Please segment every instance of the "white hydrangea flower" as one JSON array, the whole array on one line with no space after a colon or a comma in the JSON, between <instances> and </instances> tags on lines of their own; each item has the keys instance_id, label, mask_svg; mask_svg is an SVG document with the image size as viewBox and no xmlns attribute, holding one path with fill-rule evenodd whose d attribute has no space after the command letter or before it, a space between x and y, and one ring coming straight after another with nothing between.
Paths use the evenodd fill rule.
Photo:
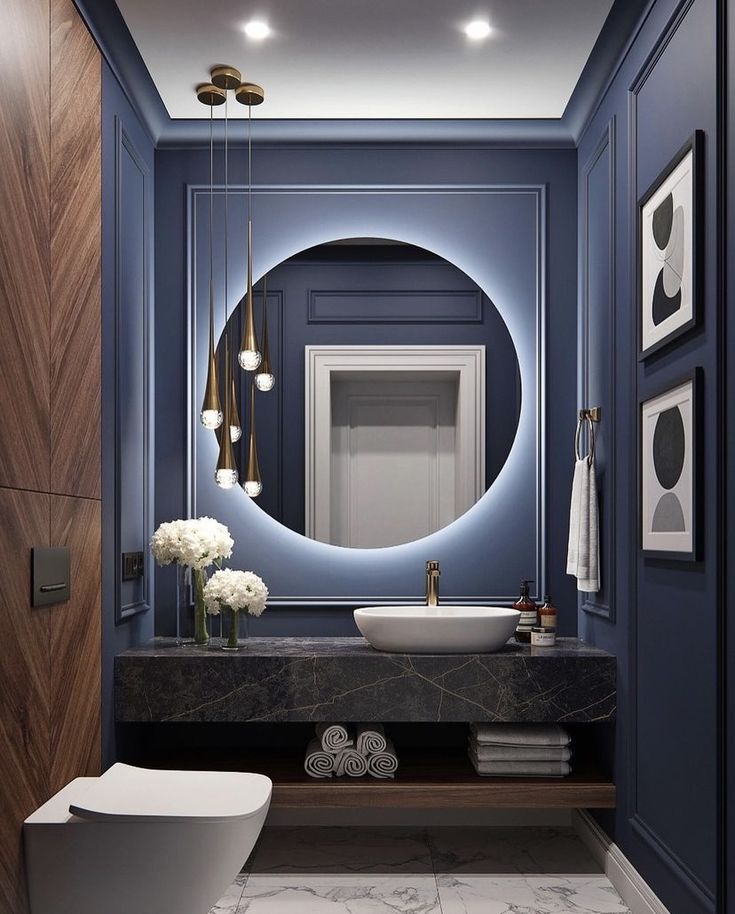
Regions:
<instances>
[{"instance_id":1,"label":"white hydrangea flower","mask_svg":"<svg viewBox=\"0 0 735 914\"><path fill-rule=\"evenodd\" d=\"M227 527L209 516L195 519L178 520L161 524L152 537L150 545L151 551L159 565L167 565L174 562L201 570L213 564L219 564L225 559L231 556L234 543Z\"/></svg>"},{"instance_id":2,"label":"white hydrangea flower","mask_svg":"<svg viewBox=\"0 0 735 914\"><path fill-rule=\"evenodd\" d=\"M215 572L205 585L204 590L204 598L207 611L211 614L218 614L223 606L238 611L246 610L251 615L260 616L265 609L268 596L268 590L262 579L252 572L225 569Z\"/></svg>"}]
</instances>

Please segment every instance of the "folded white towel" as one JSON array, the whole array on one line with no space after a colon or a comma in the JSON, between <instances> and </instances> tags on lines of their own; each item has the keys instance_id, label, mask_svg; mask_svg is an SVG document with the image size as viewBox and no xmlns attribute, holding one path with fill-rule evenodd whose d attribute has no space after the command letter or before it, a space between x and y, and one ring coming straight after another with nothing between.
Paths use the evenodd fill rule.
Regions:
<instances>
[{"instance_id":1,"label":"folded white towel","mask_svg":"<svg viewBox=\"0 0 735 914\"><path fill-rule=\"evenodd\" d=\"M356 750L363 755L368 755L385 751L387 742L382 724L379 723L375 724L358 724L356 730Z\"/></svg>"},{"instance_id":2,"label":"folded white towel","mask_svg":"<svg viewBox=\"0 0 735 914\"><path fill-rule=\"evenodd\" d=\"M564 777L570 774L571 770L569 763L565 761L490 761L482 762L478 760L474 754L470 752L470 757L477 774L484 776L523 777Z\"/></svg>"},{"instance_id":3,"label":"folded white towel","mask_svg":"<svg viewBox=\"0 0 735 914\"><path fill-rule=\"evenodd\" d=\"M304 763L304 768L307 774L314 778L324 778L331 777L334 772L334 766L335 756L323 750L320 742L317 738L313 738L309 743L307 747Z\"/></svg>"},{"instance_id":4,"label":"folded white towel","mask_svg":"<svg viewBox=\"0 0 735 914\"><path fill-rule=\"evenodd\" d=\"M567 731L558 724L535 724L513 723L480 724L476 723L471 725L471 733L477 743L484 744L515 746L565 746L569 744L571 739Z\"/></svg>"},{"instance_id":5,"label":"folded white towel","mask_svg":"<svg viewBox=\"0 0 735 914\"><path fill-rule=\"evenodd\" d=\"M321 723L316 724L316 735L320 740L323 749L328 752L335 752L354 745L354 741L351 736L346 725L337 723L333 724Z\"/></svg>"},{"instance_id":6,"label":"folded white towel","mask_svg":"<svg viewBox=\"0 0 735 914\"><path fill-rule=\"evenodd\" d=\"M367 765L368 771L373 777L383 779L394 777L398 767L398 760L394 745L389 739L386 739L386 746L384 751L371 754L367 758Z\"/></svg>"},{"instance_id":7,"label":"folded white towel","mask_svg":"<svg viewBox=\"0 0 735 914\"><path fill-rule=\"evenodd\" d=\"M569 761L572 753L568 747L560 746L509 746L490 744L480 744L470 740L468 748L480 762L499 761Z\"/></svg>"},{"instance_id":8,"label":"folded white towel","mask_svg":"<svg viewBox=\"0 0 735 914\"><path fill-rule=\"evenodd\" d=\"M334 755L334 771L337 776L347 775L351 777L357 777L364 776L368 770L368 763L365 757L352 748L345 748Z\"/></svg>"},{"instance_id":9,"label":"folded white towel","mask_svg":"<svg viewBox=\"0 0 735 914\"><path fill-rule=\"evenodd\" d=\"M598 508L594 460L590 463L586 457L575 462L571 502L567 562L567 574L574 576L577 580L577 590L583 592L597 592L600 587Z\"/></svg>"}]
</instances>

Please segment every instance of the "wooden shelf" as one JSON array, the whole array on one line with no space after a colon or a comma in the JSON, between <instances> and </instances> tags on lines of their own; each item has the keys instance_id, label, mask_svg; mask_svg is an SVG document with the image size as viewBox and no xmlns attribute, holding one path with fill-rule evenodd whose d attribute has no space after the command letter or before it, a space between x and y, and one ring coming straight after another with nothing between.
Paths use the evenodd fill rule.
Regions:
<instances>
[{"instance_id":1,"label":"wooden shelf","mask_svg":"<svg viewBox=\"0 0 735 914\"><path fill-rule=\"evenodd\" d=\"M574 773L566 778L499 778L477 776L467 756L456 754L421 757L411 753L402 754L398 774L394 780L380 780L367 777L314 779L306 775L296 754L228 754L197 751L171 757L129 759L131 763L145 766L210 770L240 770L265 774L274 781L272 807L332 807L437 808L614 808L616 800L615 784L579 761L574 766Z\"/></svg>"}]
</instances>

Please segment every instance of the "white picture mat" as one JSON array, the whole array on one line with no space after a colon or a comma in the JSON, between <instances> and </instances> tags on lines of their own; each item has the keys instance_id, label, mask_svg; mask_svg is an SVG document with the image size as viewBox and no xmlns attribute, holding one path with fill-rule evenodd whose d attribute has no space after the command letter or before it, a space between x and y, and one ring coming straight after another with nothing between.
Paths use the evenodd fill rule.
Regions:
<instances>
[{"instance_id":1,"label":"white picture mat","mask_svg":"<svg viewBox=\"0 0 735 914\"><path fill-rule=\"evenodd\" d=\"M641 348L643 352L667 337L678 328L693 318L694 314L694 177L694 151L690 150L643 206L641 217ZM674 209L680 204L684 209L684 257L681 290L682 295L681 306L676 312L657 325L653 323L651 307L656 280L664 262L653 238L652 225L653 214L660 203L667 197L672 192Z\"/></svg>"},{"instance_id":2,"label":"white picture mat","mask_svg":"<svg viewBox=\"0 0 735 914\"><path fill-rule=\"evenodd\" d=\"M692 381L686 382L642 404L641 409L641 504L642 548L646 550L678 552L692 552L694 542L694 476L693 472L694 418L694 387ZM658 416L666 410L676 406L680 409L684 426L685 440L684 463L680 477L673 489L665 490L656 477L653 461L653 439ZM653 514L660 498L665 491L673 492L680 501L684 518L685 532L651 532Z\"/></svg>"}]
</instances>

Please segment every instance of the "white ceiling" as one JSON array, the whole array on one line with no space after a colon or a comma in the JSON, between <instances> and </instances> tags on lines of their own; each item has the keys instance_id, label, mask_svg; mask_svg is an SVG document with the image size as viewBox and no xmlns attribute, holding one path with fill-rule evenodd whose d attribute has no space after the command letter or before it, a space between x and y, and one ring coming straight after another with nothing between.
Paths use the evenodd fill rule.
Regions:
<instances>
[{"instance_id":1,"label":"white ceiling","mask_svg":"<svg viewBox=\"0 0 735 914\"><path fill-rule=\"evenodd\" d=\"M267 101L253 112L257 118L560 118L612 4L612 0L255 0L116 0L170 115L174 118L208 118L209 112L194 98L195 85L207 80L210 66L227 63L242 69L243 77L263 85ZM487 19L493 30L489 38L478 42L466 38L462 26L476 18ZM259 43L246 37L241 25L254 18L268 21L272 35ZM247 108L232 103L231 114L246 117Z\"/></svg>"}]
</instances>

